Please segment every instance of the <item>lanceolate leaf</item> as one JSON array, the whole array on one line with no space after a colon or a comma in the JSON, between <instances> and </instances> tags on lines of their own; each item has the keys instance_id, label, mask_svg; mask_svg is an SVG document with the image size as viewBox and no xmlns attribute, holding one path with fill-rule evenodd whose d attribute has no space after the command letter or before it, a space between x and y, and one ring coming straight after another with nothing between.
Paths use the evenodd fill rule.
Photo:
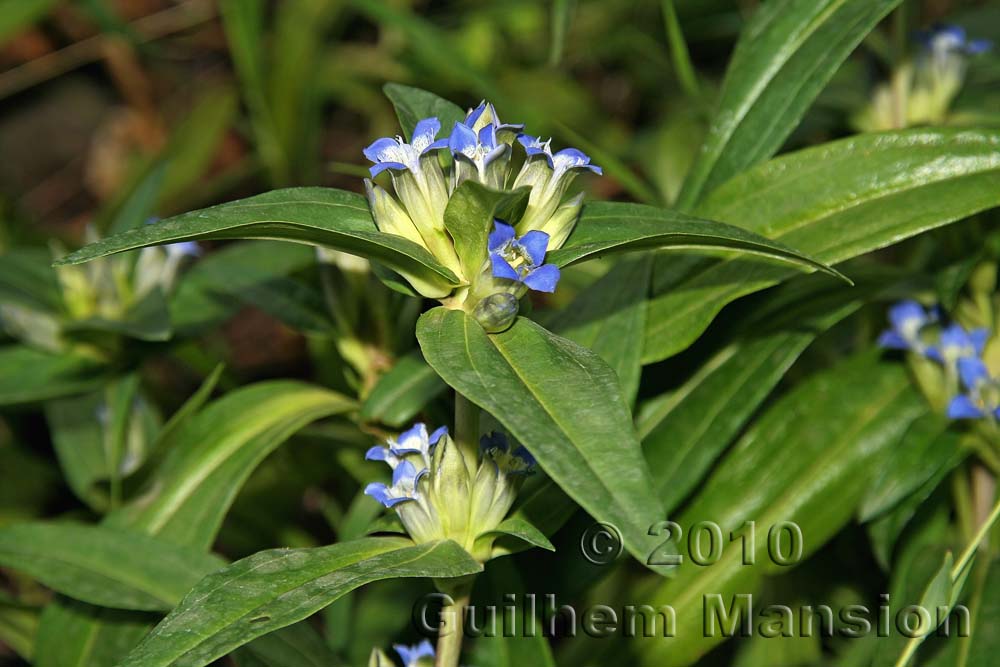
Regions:
<instances>
[{"instance_id":1,"label":"lanceolate leaf","mask_svg":"<svg viewBox=\"0 0 1000 667\"><path fill-rule=\"evenodd\" d=\"M432 369L426 364L418 350L398 360L391 370L379 379L361 407L361 415L364 419L381 422L399 428L414 417L427 403L445 390L446 386Z\"/></svg>"},{"instance_id":2,"label":"lanceolate leaf","mask_svg":"<svg viewBox=\"0 0 1000 667\"><path fill-rule=\"evenodd\" d=\"M466 114L460 107L430 92L417 88L394 83L387 83L382 89L393 105L406 137L410 138L416 125L420 120L431 117L435 117L440 121L442 130L441 136L448 136L455 123L463 120Z\"/></svg>"},{"instance_id":3,"label":"lanceolate leaf","mask_svg":"<svg viewBox=\"0 0 1000 667\"><path fill-rule=\"evenodd\" d=\"M137 532L103 526L68 523L38 522L12 525L0 529L0 564L24 572L57 591L88 603L114 608L156 611L170 610L202 576L224 565L223 559L203 552L173 545Z\"/></svg>"},{"instance_id":4,"label":"lanceolate leaf","mask_svg":"<svg viewBox=\"0 0 1000 667\"><path fill-rule=\"evenodd\" d=\"M222 520L245 479L261 460L297 430L314 420L351 409L354 403L340 394L294 381L273 381L256 384L228 394L182 424L174 436L175 446L149 480L145 492L134 502L108 517L111 525L130 526L194 548L207 549L211 544Z\"/></svg>"},{"instance_id":5,"label":"lanceolate leaf","mask_svg":"<svg viewBox=\"0 0 1000 667\"><path fill-rule=\"evenodd\" d=\"M259 552L207 577L192 590L179 605L122 663L122 667L201 667L260 636L304 619L349 592L372 581L402 577L449 578L475 574L483 568L453 541L416 545L404 538L365 538L357 541L310 549L282 549Z\"/></svg>"},{"instance_id":6,"label":"lanceolate leaf","mask_svg":"<svg viewBox=\"0 0 1000 667\"><path fill-rule=\"evenodd\" d=\"M150 533L182 546L203 551L208 550L236 494L258 463L297 430L312 420L352 408L354 403L339 394L301 383L284 381L263 383L236 390L205 408L174 423L169 438L171 449L151 477L145 492L105 520L108 525ZM38 667L111 667L148 631L157 617L133 612L115 612L59 599L47 605L38 631L46 650L39 652Z\"/></svg>"},{"instance_id":7,"label":"lanceolate leaf","mask_svg":"<svg viewBox=\"0 0 1000 667\"><path fill-rule=\"evenodd\" d=\"M645 558L650 538L646 530L662 516L632 422L613 371L595 354L520 317L508 331L491 336L462 311L438 308L422 315L416 331L427 362L456 390L497 418L516 439L526 446L549 475L595 518L615 524L622 532L627 546L635 556Z\"/></svg>"},{"instance_id":8,"label":"lanceolate leaf","mask_svg":"<svg viewBox=\"0 0 1000 667\"><path fill-rule=\"evenodd\" d=\"M472 281L487 260L488 235L493 230L495 218L512 220L508 214L500 211L522 210L530 191L525 187L509 193L505 193L492 190L472 181L467 181L459 186L451 196L444 214L444 223L454 242L456 252L462 261L462 268L466 279Z\"/></svg>"},{"instance_id":9,"label":"lanceolate leaf","mask_svg":"<svg viewBox=\"0 0 1000 667\"><path fill-rule=\"evenodd\" d=\"M740 538L726 544L719 560L706 568L685 560L675 578L639 596L655 605L670 604L677 613L676 637L643 642L643 665L687 666L724 638L718 632L711 638L702 631L705 596L719 593L727 607L736 593L752 593L762 574L785 570L769 556L768 531L780 522L792 522L801 529L802 558L815 551L850 520L869 483L875 462L892 449L913 420L926 412L925 404L912 388L906 372L898 363L876 363L876 355L864 353L823 374L817 375L774 404L725 457L677 521L685 532L701 520L717 523L725 534L742 534L755 554L755 565L746 564ZM747 535L746 521L755 521L756 538Z\"/></svg>"},{"instance_id":10,"label":"lanceolate leaf","mask_svg":"<svg viewBox=\"0 0 1000 667\"><path fill-rule=\"evenodd\" d=\"M715 248L759 255L811 269L818 269L839 276L837 272L783 244L737 226L699 219L671 210L637 204L614 202L596 202L586 206L581 217L563 247L547 255L547 260L559 266L565 266L608 253L655 248Z\"/></svg>"},{"instance_id":11,"label":"lanceolate leaf","mask_svg":"<svg viewBox=\"0 0 1000 667\"><path fill-rule=\"evenodd\" d=\"M719 104L700 154L693 165L679 197L679 205L686 209L692 207L702 195L741 171L769 157L780 148L812 102L850 53L874 27L901 0L779 0L762 4L749 25L744 29L728 69Z\"/></svg>"},{"instance_id":12,"label":"lanceolate leaf","mask_svg":"<svg viewBox=\"0 0 1000 667\"><path fill-rule=\"evenodd\" d=\"M780 157L736 177L712 193L696 210L700 216L732 223L785 244L821 262L834 265L1000 204L1000 131L923 129L858 136ZM695 262L678 272L676 257L663 253L654 270L654 298L649 304L644 359L647 363L667 358L691 345L726 303L795 275L790 269L743 258Z\"/></svg>"},{"instance_id":13,"label":"lanceolate leaf","mask_svg":"<svg viewBox=\"0 0 1000 667\"><path fill-rule=\"evenodd\" d=\"M373 259L402 272L414 272L453 284L459 281L448 269L440 265L427 250L402 237L380 233L376 228L365 200L361 195L329 188L308 187L277 190L253 197L183 214L151 225L121 233L85 247L60 260L56 264L74 264L136 248L188 240L211 239L272 239L326 246Z\"/></svg>"},{"instance_id":14,"label":"lanceolate leaf","mask_svg":"<svg viewBox=\"0 0 1000 667\"><path fill-rule=\"evenodd\" d=\"M0 346L0 368L4 369L0 376L0 405L12 405L45 400L82 393L98 386L109 378L111 369L97 361L67 353L60 354L45 352L21 345Z\"/></svg>"}]
</instances>

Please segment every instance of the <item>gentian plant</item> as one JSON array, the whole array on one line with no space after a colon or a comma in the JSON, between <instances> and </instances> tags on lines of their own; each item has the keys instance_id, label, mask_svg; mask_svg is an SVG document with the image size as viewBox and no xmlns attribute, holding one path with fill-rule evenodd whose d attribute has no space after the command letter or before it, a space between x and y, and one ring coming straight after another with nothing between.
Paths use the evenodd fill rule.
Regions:
<instances>
[{"instance_id":1,"label":"gentian plant","mask_svg":"<svg viewBox=\"0 0 1000 667\"><path fill-rule=\"evenodd\" d=\"M20 57L87 15L114 29L103 57L141 116L142 159L129 160L127 187L57 241L0 231L0 664L64 667L534 666L959 667L993 664L1000 623L1000 289L1000 233L1000 149L989 7L926 31L937 17L901 0L770 0L734 10L725 3L571 3L453 4L446 24L396 1L225 1L217 18L164 9L164 19L214 26L206 40L183 39L184 50L229 43L233 75L175 135L160 136L173 105L154 105L133 61L157 58L174 79L189 51L146 48L151 23L131 24L99 1L61 9L7 55ZM378 94L371 81L396 76L437 91L390 83ZM699 48L689 53L684 34L697 17ZM534 36L544 24L554 37L542 53ZM38 70L14 70L5 93ZM718 45L744 21L736 44ZM89 178L108 177L96 158Z\"/></svg>"}]
</instances>

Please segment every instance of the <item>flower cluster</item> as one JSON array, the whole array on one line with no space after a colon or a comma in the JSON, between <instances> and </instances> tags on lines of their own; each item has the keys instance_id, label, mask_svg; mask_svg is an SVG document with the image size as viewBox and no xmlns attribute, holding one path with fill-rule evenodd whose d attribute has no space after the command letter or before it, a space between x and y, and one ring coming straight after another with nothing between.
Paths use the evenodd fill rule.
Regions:
<instances>
[{"instance_id":1,"label":"flower cluster","mask_svg":"<svg viewBox=\"0 0 1000 667\"><path fill-rule=\"evenodd\" d=\"M920 35L920 50L913 62L901 66L893 75L894 80L876 89L871 105L856 119L859 129L866 131L878 131L925 124L939 124L945 121L952 103L963 85L970 57L981 55L992 48L992 42L982 39L969 39L964 28L946 24Z\"/></svg>"},{"instance_id":2,"label":"flower cluster","mask_svg":"<svg viewBox=\"0 0 1000 667\"><path fill-rule=\"evenodd\" d=\"M943 327L938 326L940 318L936 311L926 309L916 301L906 300L893 305L889 311L890 328L880 335L878 342L884 348L905 350L937 363L944 371L944 379L950 399L947 405L948 418L961 419L1000 416L1000 384L989 372L983 358L989 332L983 328L968 330L955 322Z\"/></svg>"},{"instance_id":3,"label":"flower cluster","mask_svg":"<svg viewBox=\"0 0 1000 667\"><path fill-rule=\"evenodd\" d=\"M512 447L502 433L490 433L481 439L478 455L471 456L461 451L444 426L430 433L424 424L418 423L395 439L369 449L365 458L385 462L392 470L392 483L373 482L366 487L365 493L396 512L407 533L418 543L450 538L462 545L477 558L488 560L495 536L491 533L502 522L514 501L523 479L534 467L534 460L523 446Z\"/></svg>"},{"instance_id":4,"label":"flower cluster","mask_svg":"<svg viewBox=\"0 0 1000 667\"><path fill-rule=\"evenodd\" d=\"M415 127L409 143L400 137L378 139L363 151L373 165L369 168L372 178L388 171L396 197L368 179L365 184L375 223L382 232L401 236L422 246L459 278L459 284L450 284L437 276L404 274L415 290L427 297L441 299L445 304L473 312L479 302L495 294L510 294L519 299L528 289L553 292L560 277L556 266L543 264L545 253L561 247L572 230L582 206L582 195L566 196L576 175L582 171L602 172L583 152L570 148L553 152L550 141L522 133L524 125L501 123L492 105L484 101L460 122L456 122L447 136L441 136L441 122L436 118L422 119ZM445 210L457 187L470 180L497 191L529 189L528 201L518 220L496 220L486 248L476 249L471 257L460 257L445 223Z\"/></svg>"},{"instance_id":5,"label":"flower cluster","mask_svg":"<svg viewBox=\"0 0 1000 667\"><path fill-rule=\"evenodd\" d=\"M403 667L432 667L436 654L435 650L430 641L425 639L419 643L412 645L394 644L393 648L401 659ZM374 649L369 662L369 667L395 667L395 663L380 649Z\"/></svg>"}]
</instances>

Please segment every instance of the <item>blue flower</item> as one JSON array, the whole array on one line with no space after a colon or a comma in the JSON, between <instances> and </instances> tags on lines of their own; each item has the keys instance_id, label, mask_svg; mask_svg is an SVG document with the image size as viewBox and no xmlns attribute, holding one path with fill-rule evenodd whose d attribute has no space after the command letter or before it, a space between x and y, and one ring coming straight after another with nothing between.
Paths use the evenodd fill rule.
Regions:
<instances>
[{"instance_id":1,"label":"blue flower","mask_svg":"<svg viewBox=\"0 0 1000 667\"><path fill-rule=\"evenodd\" d=\"M392 485L390 486L380 482L374 482L367 485L365 489L365 494L371 496L388 508L392 508L396 505L405 501L418 499L417 484L422 476L428 473L427 467L418 471L414 465L408 460L400 460L393 470Z\"/></svg>"},{"instance_id":2,"label":"blue flower","mask_svg":"<svg viewBox=\"0 0 1000 667\"><path fill-rule=\"evenodd\" d=\"M512 452L507 437L501 432L494 431L481 437L480 442L480 448L484 455L493 460L495 464L506 472L525 473L535 466L536 460L524 446L520 445Z\"/></svg>"},{"instance_id":3,"label":"blue flower","mask_svg":"<svg viewBox=\"0 0 1000 667\"><path fill-rule=\"evenodd\" d=\"M558 180L566 173L572 170L589 170L598 175L602 175L603 171L599 166L591 164L591 158L581 151L574 148L566 148L552 154L550 143L551 139L543 141L539 137L523 134L518 137L528 156L544 155L553 171L553 179Z\"/></svg>"},{"instance_id":4,"label":"blue flower","mask_svg":"<svg viewBox=\"0 0 1000 667\"><path fill-rule=\"evenodd\" d=\"M543 264L549 240L549 234L539 231L529 231L518 240L513 227L495 219L495 230L488 236L488 247L493 277L510 280L520 283L535 291L554 292L560 277L560 270L553 264Z\"/></svg>"},{"instance_id":5,"label":"blue flower","mask_svg":"<svg viewBox=\"0 0 1000 667\"><path fill-rule=\"evenodd\" d=\"M416 667L422 658L434 659L435 655L435 651L433 645L426 639L418 644L409 646L398 644L393 645L394 650L398 653L404 664L404 667Z\"/></svg>"},{"instance_id":6,"label":"blue flower","mask_svg":"<svg viewBox=\"0 0 1000 667\"><path fill-rule=\"evenodd\" d=\"M415 173L420 170L420 158L427 153L447 146L447 138L436 139L441 127L436 116L418 121L412 136L411 143L406 143L401 136L380 138L363 150L364 156L375 164L369 169L373 178L386 169L407 170Z\"/></svg>"},{"instance_id":7,"label":"blue flower","mask_svg":"<svg viewBox=\"0 0 1000 667\"><path fill-rule=\"evenodd\" d=\"M199 257L202 253L200 246L195 241L188 241L169 244L164 247L169 257L178 259L188 257Z\"/></svg>"},{"instance_id":8,"label":"blue flower","mask_svg":"<svg viewBox=\"0 0 1000 667\"><path fill-rule=\"evenodd\" d=\"M961 326L957 324L951 324L941 332L938 344L927 347L925 352L927 357L944 364L954 364L960 359L966 357L978 357L982 355L989 333L987 329L981 328L968 332Z\"/></svg>"},{"instance_id":9,"label":"blue flower","mask_svg":"<svg viewBox=\"0 0 1000 667\"><path fill-rule=\"evenodd\" d=\"M954 419L973 419L991 415L995 417L1000 416L1000 408L996 383L990 376L989 372L984 362L978 358L967 357L958 360L957 366L962 384L967 390L967 394L961 394L953 398L947 409L947 417Z\"/></svg>"},{"instance_id":10,"label":"blue flower","mask_svg":"<svg viewBox=\"0 0 1000 667\"><path fill-rule=\"evenodd\" d=\"M406 454L418 454L423 458L425 465L429 467L433 448L442 437L448 433L447 427L440 427L429 435L425 424L417 423L412 427L401 434L397 440L389 439L386 445L375 445L367 451L365 458L369 460L384 461L394 470Z\"/></svg>"},{"instance_id":11,"label":"blue flower","mask_svg":"<svg viewBox=\"0 0 1000 667\"><path fill-rule=\"evenodd\" d=\"M448 141L448 147L457 159L464 160L474 165L481 178L485 177L487 167L499 158L506 154L508 150L508 145L497 140L497 128L489 123L477 132L462 123L456 123Z\"/></svg>"},{"instance_id":12,"label":"blue flower","mask_svg":"<svg viewBox=\"0 0 1000 667\"><path fill-rule=\"evenodd\" d=\"M992 42L985 39L979 39L969 40L965 29L961 26L949 25L944 25L924 34L922 40L926 48L935 59L942 59L954 54L977 55L989 51L992 47Z\"/></svg>"},{"instance_id":13,"label":"blue flower","mask_svg":"<svg viewBox=\"0 0 1000 667\"><path fill-rule=\"evenodd\" d=\"M477 131L490 124L498 133L503 133L507 132L511 133L518 134L524 129L524 124L505 124L500 121L493 105L483 100L476 108L469 111L466 118L461 124L475 131Z\"/></svg>"},{"instance_id":14,"label":"blue flower","mask_svg":"<svg viewBox=\"0 0 1000 667\"><path fill-rule=\"evenodd\" d=\"M892 306L889 310L889 320L892 327L885 331L879 336L878 345L884 348L892 349L911 350L922 354L926 351L926 347L920 339L921 329L936 319L921 304L912 300L904 300Z\"/></svg>"}]
</instances>

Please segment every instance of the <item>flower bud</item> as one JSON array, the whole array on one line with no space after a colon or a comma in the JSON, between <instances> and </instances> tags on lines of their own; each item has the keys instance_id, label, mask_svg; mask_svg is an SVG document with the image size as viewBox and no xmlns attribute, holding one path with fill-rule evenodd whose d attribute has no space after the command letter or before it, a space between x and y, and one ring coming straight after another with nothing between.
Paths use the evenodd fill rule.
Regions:
<instances>
[{"instance_id":1,"label":"flower bud","mask_svg":"<svg viewBox=\"0 0 1000 667\"><path fill-rule=\"evenodd\" d=\"M519 308L517 297L510 293L495 293L481 300L475 307L472 315L487 333L499 333L509 328L513 323L517 316Z\"/></svg>"}]
</instances>

